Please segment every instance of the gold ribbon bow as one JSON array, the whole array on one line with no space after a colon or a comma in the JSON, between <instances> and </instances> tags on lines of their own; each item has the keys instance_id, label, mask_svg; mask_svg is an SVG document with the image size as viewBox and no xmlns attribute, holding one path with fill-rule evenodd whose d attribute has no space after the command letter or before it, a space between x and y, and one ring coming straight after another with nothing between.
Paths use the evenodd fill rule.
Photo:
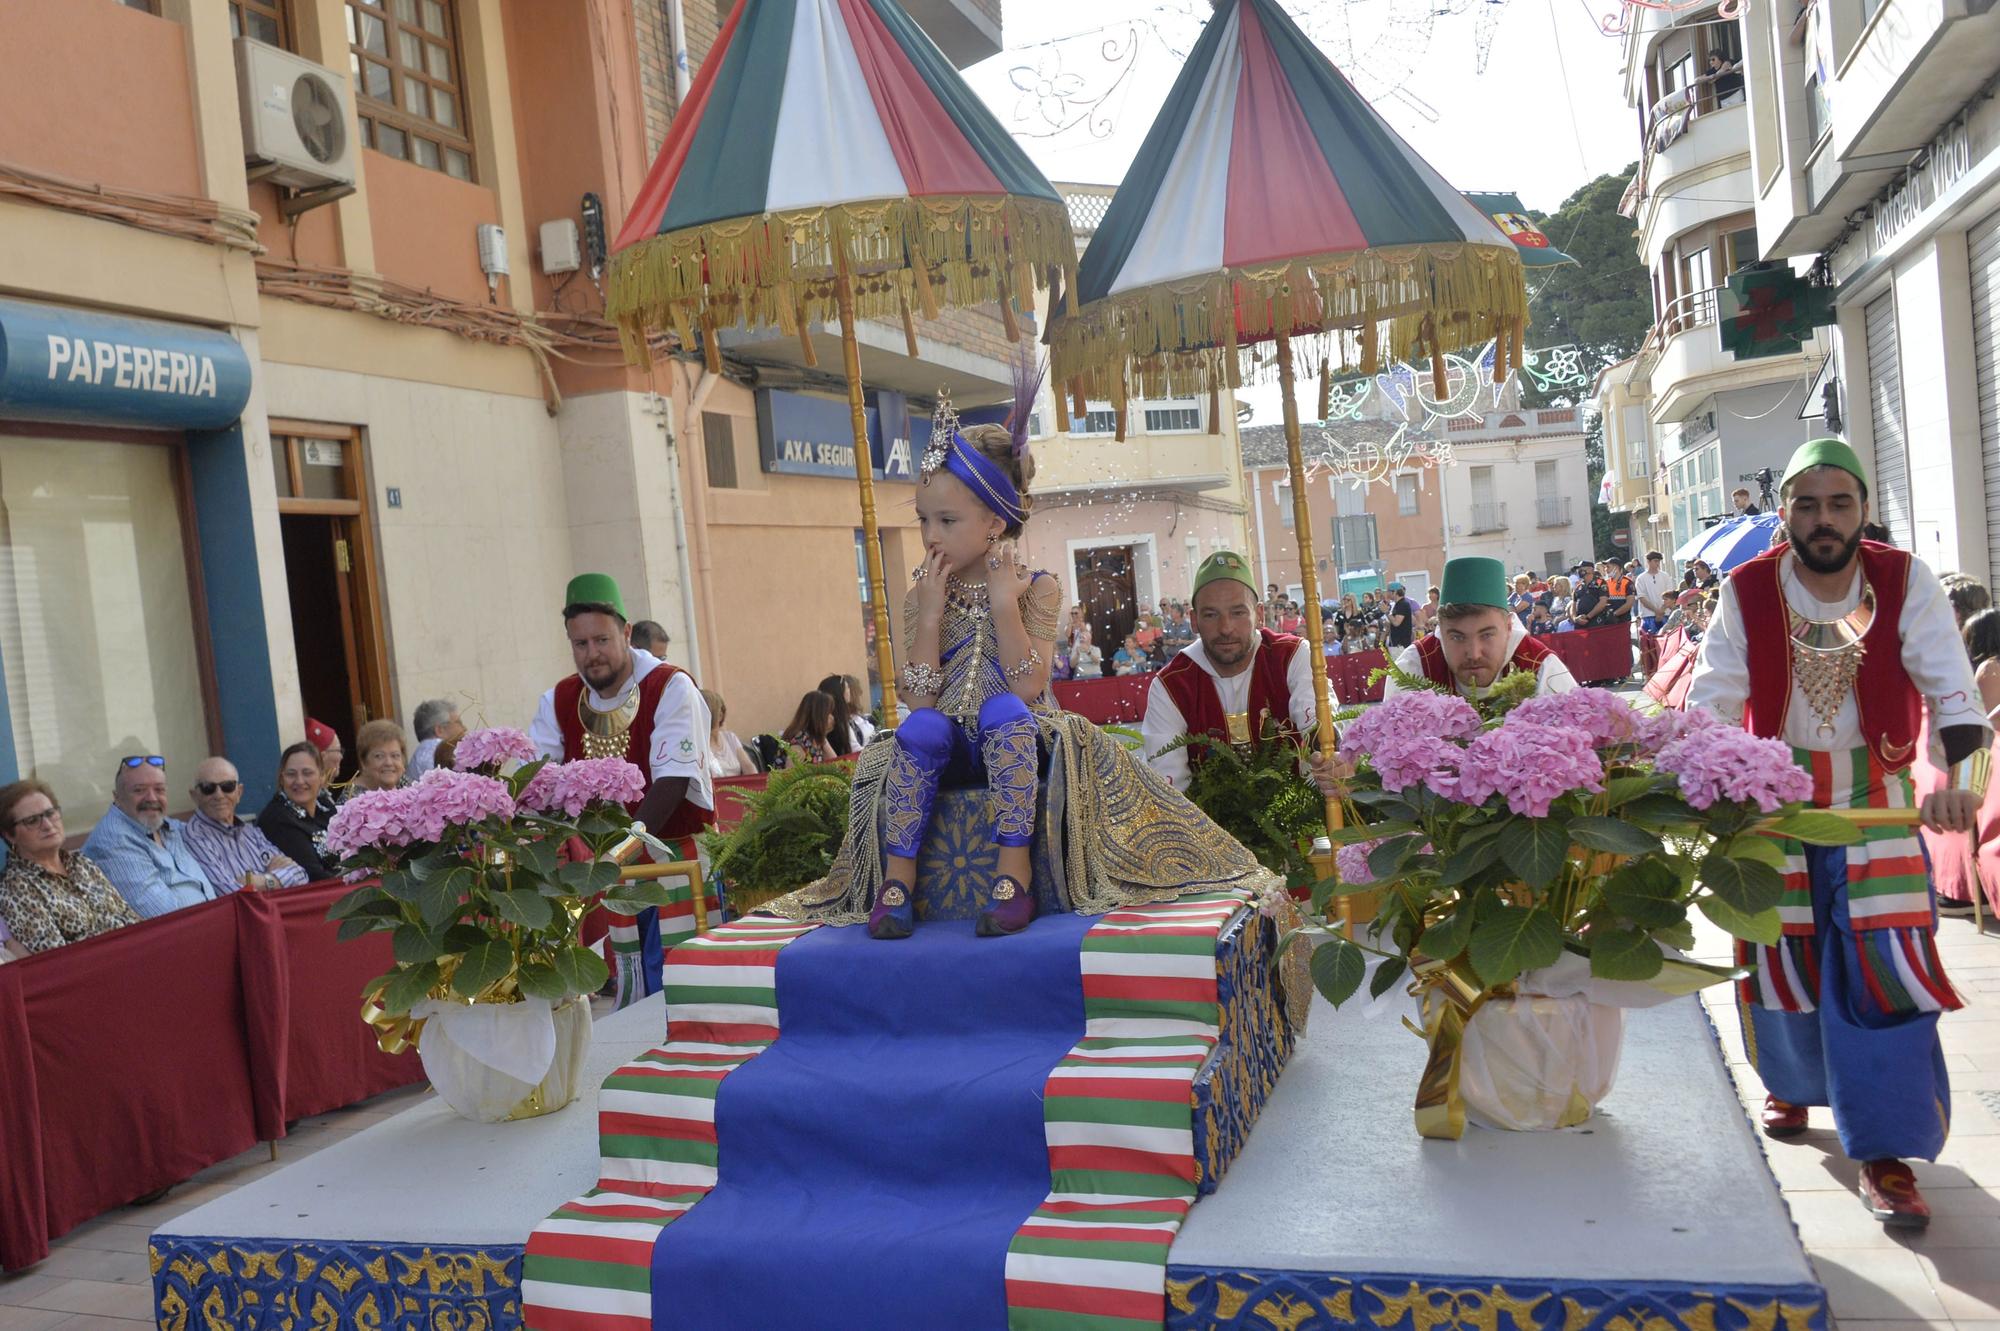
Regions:
<instances>
[{"instance_id":1,"label":"gold ribbon bow","mask_svg":"<svg viewBox=\"0 0 2000 1331\"><path fill-rule=\"evenodd\" d=\"M1427 1041L1430 1053L1420 1080L1414 1107L1414 1124L1421 1137L1457 1141L1465 1128L1465 1110L1459 1087L1464 1033L1473 1016L1487 1000L1511 988L1489 989L1472 975L1444 962L1426 960L1413 964L1413 981L1407 991L1421 1003L1422 1027L1404 1017L1404 1025Z\"/></svg>"},{"instance_id":2,"label":"gold ribbon bow","mask_svg":"<svg viewBox=\"0 0 2000 1331\"><path fill-rule=\"evenodd\" d=\"M379 991L365 997L360 1012L361 1019L376 1030L378 1047L384 1053L392 1056L417 1048L424 1023L423 1019L413 1019L407 1014L393 1017L379 1004Z\"/></svg>"}]
</instances>

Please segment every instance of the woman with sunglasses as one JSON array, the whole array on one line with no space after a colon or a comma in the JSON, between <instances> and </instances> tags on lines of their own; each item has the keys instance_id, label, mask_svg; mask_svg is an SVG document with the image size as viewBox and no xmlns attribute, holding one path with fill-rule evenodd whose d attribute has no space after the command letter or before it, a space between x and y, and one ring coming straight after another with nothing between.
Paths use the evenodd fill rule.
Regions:
<instances>
[{"instance_id":1,"label":"woman with sunglasses","mask_svg":"<svg viewBox=\"0 0 2000 1331\"><path fill-rule=\"evenodd\" d=\"M325 835L335 807L326 796L320 752L312 742L302 741L285 748L281 756L277 791L256 819L257 826L277 849L307 872L310 882L332 878L338 870L326 851Z\"/></svg>"},{"instance_id":2,"label":"woman with sunglasses","mask_svg":"<svg viewBox=\"0 0 2000 1331\"><path fill-rule=\"evenodd\" d=\"M137 922L139 917L96 864L82 853L63 849L65 834L61 811L52 790L42 781L27 779L0 788L0 833L8 841L8 861L0 876L0 913L13 940L4 945L11 956L42 951Z\"/></svg>"}]
</instances>

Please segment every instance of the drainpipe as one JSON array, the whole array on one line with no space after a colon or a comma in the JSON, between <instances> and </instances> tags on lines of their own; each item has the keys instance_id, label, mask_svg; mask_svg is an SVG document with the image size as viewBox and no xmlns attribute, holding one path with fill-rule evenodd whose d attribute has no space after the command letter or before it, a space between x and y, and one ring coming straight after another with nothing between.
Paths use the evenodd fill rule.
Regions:
<instances>
[{"instance_id":1,"label":"drainpipe","mask_svg":"<svg viewBox=\"0 0 2000 1331\"><path fill-rule=\"evenodd\" d=\"M1269 583L1264 519L1261 500L1262 472L1251 471L1251 499L1255 520L1260 587Z\"/></svg>"},{"instance_id":2,"label":"drainpipe","mask_svg":"<svg viewBox=\"0 0 2000 1331\"><path fill-rule=\"evenodd\" d=\"M671 402L654 393L646 409L658 418L665 440L669 464L670 506L673 516L677 569L680 586L681 616L686 642L686 654L698 677L702 668L700 637L696 615L689 543L683 503L678 434L674 427Z\"/></svg>"}]
</instances>

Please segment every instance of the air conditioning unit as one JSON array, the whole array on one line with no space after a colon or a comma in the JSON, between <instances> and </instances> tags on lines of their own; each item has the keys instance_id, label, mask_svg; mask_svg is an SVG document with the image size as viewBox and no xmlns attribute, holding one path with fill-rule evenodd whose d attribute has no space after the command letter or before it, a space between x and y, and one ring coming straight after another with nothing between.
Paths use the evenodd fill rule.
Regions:
<instances>
[{"instance_id":1,"label":"air conditioning unit","mask_svg":"<svg viewBox=\"0 0 2000 1331\"><path fill-rule=\"evenodd\" d=\"M239 95L246 160L257 168L253 178L301 190L353 184L356 174L351 90L347 79L316 63L247 37L235 40Z\"/></svg>"}]
</instances>

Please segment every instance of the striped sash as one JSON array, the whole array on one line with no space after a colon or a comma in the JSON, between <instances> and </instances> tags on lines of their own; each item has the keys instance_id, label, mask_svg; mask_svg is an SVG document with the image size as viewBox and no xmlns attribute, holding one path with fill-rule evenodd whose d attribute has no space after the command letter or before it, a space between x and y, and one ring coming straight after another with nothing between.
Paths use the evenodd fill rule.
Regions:
<instances>
[{"instance_id":1,"label":"striped sash","mask_svg":"<svg viewBox=\"0 0 2000 1331\"><path fill-rule=\"evenodd\" d=\"M1822 892L1843 892L1855 945L1855 966L1868 1006L1890 1015L1955 1009L1963 1004L1946 979L1933 937L1934 919L1927 867L1915 826L1866 828L1862 840L1848 847L1818 848L1810 853L1804 843L1788 838L1779 841L1786 858L1783 895L1778 906L1784 936L1775 947L1737 942L1737 963L1757 967L1738 987L1743 1000L1775 1011L1814 1012L1820 993L1820 954L1813 903L1816 858ZM1813 778L1812 806L1827 809L1910 809L1917 804L1908 770L1889 770L1865 746L1834 753L1793 747L1794 758Z\"/></svg>"}]
</instances>

